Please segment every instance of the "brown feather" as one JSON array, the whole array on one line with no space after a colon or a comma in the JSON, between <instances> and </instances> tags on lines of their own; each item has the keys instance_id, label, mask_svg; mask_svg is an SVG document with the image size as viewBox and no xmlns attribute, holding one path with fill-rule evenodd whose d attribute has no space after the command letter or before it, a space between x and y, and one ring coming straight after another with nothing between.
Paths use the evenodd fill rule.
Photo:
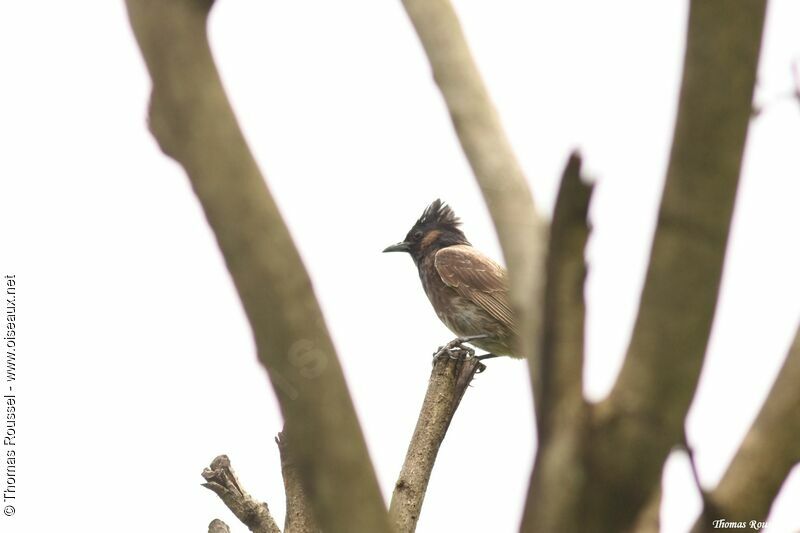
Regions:
<instances>
[{"instance_id":1,"label":"brown feather","mask_svg":"<svg viewBox=\"0 0 800 533\"><path fill-rule=\"evenodd\" d=\"M451 287L460 295L472 301L508 328L515 332L516 330L508 294L508 285L506 272L500 265L468 245L457 245L444 248L436 252L434 264L439 275L445 284Z\"/></svg>"}]
</instances>

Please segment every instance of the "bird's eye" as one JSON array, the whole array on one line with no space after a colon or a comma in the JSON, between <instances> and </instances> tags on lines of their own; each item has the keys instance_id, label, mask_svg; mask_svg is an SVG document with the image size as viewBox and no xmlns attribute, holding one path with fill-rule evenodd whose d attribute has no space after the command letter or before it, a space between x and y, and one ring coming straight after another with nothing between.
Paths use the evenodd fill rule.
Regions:
<instances>
[{"instance_id":1,"label":"bird's eye","mask_svg":"<svg viewBox=\"0 0 800 533\"><path fill-rule=\"evenodd\" d=\"M423 232L421 231L416 231L413 235L413 239L416 240L420 240L423 236Z\"/></svg>"}]
</instances>

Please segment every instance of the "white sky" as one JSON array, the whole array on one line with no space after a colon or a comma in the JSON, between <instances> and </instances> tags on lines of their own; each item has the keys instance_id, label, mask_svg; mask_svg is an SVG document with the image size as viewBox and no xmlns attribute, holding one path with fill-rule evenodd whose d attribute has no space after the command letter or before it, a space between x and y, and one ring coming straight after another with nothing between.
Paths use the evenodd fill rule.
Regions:
<instances>
[{"instance_id":1,"label":"white sky","mask_svg":"<svg viewBox=\"0 0 800 533\"><path fill-rule=\"evenodd\" d=\"M144 126L149 82L120 1L51 2L31 0L0 5L0 171L3 226L0 265L18 279L18 515L0 518L1 531L139 531L143 522L163 531L203 531L215 516L243 530L215 495L200 487L200 472L217 453L229 453L245 486L283 521L283 498L278 455L271 438L282 426L274 395L256 359L247 324L210 231L181 169L162 155ZM212 45L241 124L305 259L340 354L384 494L388 497L402 462L428 378L432 349L453 337L431 312L410 259L379 251L402 237L427 203L439 196L454 205L473 244L498 259L501 255L486 211L459 147L417 39L398 1L270 2L219 0L211 24ZM573 1L539 3L463 0L455 3L475 54L542 209L550 211L562 166L571 148L579 147L596 182L590 254L587 395L598 399L608 391L619 368L634 317L668 153L680 74L687 2ZM788 99L771 104L752 125L717 318L701 386L687 424L704 484L718 481L774 378L800 315L800 252L796 244L800 221L800 106ZM417 531L513 532L517 529L532 459L532 411L525 364L495 359L466 395L440 452ZM800 58L800 4L787 0L771 1L756 101L767 102L792 89L791 60ZM667 465L663 531L682 532L692 523L700 505L684 456L676 453ZM770 532L800 529L800 475L797 468L773 511Z\"/></svg>"}]
</instances>

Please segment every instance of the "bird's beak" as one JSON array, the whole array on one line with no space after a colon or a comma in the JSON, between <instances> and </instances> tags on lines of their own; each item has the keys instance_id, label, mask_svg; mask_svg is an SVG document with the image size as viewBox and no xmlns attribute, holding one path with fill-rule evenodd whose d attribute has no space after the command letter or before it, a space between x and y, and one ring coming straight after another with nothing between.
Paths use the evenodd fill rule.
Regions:
<instances>
[{"instance_id":1,"label":"bird's beak","mask_svg":"<svg viewBox=\"0 0 800 533\"><path fill-rule=\"evenodd\" d=\"M410 252L409 244L406 242L399 242L399 243L392 245L388 247L383 250L384 253L389 252Z\"/></svg>"}]
</instances>

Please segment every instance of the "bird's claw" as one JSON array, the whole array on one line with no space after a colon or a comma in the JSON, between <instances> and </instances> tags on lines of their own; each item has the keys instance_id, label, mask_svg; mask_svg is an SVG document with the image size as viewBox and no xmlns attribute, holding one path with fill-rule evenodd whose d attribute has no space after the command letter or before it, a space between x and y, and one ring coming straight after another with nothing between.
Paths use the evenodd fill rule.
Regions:
<instances>
[{"instance_id":1,"label":"bird's claw","mask_svg":"<svg viewBox=\"0 0 800 533\"><path fill-rule=\"evenodd\" d=\"M435 364L441 357L446 357L452 360L462 360L474 356L474 350L467 347L455 347L455 348L444 346L434 353L432 364Z\"/></svg>"},{"instance_id":2,"label":"bird's claw","mask_svg":"<svg viewBox=\"0 0 800 533\"><path fill-rule=\"evenodd\" d=\"M453 360L467 359L475 356L475 351L472 347L464 346L464 343L488 337L487 333L486 334L458 337L444 345L438 347L437 351L433 353L433 365L440 358L445 356ZM478 371L481 372L485 369L485 365L481 364L482 369Z\"/></svg>"}]
</instances>

